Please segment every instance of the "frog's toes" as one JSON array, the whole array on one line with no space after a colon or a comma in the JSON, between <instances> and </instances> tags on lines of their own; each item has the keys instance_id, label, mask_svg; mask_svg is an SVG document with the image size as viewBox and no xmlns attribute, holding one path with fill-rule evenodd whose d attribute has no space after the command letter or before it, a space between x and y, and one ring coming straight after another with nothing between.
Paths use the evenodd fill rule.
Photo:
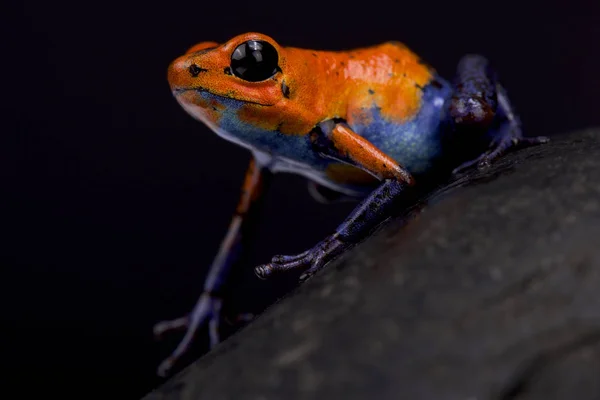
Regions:
<instances>
[{"instance_id":1,"label":"frog's toes","mask_svg":"<svg viewBox=\"0 0 600 400\"><path fill-rule=\"evenodd\" d=\"M543 136L538 136L536 137L523 137L519 139L519 143L521 146L525 146L527 147L547 143L551 140L547 137Z\"/></svg>"},{"instance_id":2,"label":"frog's toes","mask_svg":"<svg viewBox=\"0 0 600 400\"><path fill-rule=\"evenodd\" d=\"M294 270L300 270L304 272L300 279L303 280L317 271L348 247L349 246L334 236L330 236L309 250L297 255L289 256L274 256L270 263L259 266L255 268L255 274L262 279L266 279L276 273L284 272Z\"/></svg>"},{"instance_id":3,"label":"frog's toes","mask_svg":"<svg viewBox=\"0 0 600 400\"><path fill-rule=\"evenodd\" d=\"M461 173L475 166L479 169L485 169L504 154L511 150L516 150L547 143L551 140L545 136L531 137L508 136L492 144L492 148L478 157L462 164L453 170L454 175Z\"/></svg>"},{"instance_id":4,"label":"frog's toes","mask_svg":"<svg viewBox=\"0 0 600 400\"><path fill-rule=\"evenodd\" d=\"M516 150L541 144L547 143L550 140L546 137L543 137L508 137L500 141L498 145L489 152L484 154L484 156L479 160L478 165L479 168L485 168L495 161L501 156L511 150Z\"/></svg>"},{"instance_id":5,"label":"frog's toes","mask_svg":"<svg viewBox=\"0 0 600 400\"><path fill-rule=\"evenodd\" d=\"M452 174L455 175L459 174L467 170L472 168L472 167L480 162L487 153L485 153L472 160L463 163L456 168L452 171Z\"/></svg>"},{"instance_id":6,"label":"frog's toes","mask_svg":"<svg viewBox=\"0 0 600 400\"><path fill-rule=\"evenodd\" d=\"M156 337L159 337L167 331L185 329L186 331L184 336L175 349L159 366L157 372L159 376L164 377L168 375L174 365L184 354L188 352L199 329L206 322L208 322L210 344L211 348L217 345L220 340L218 331L221 314L222 299L203 292L191 313L183 317L168 321L159 322L154 327L154 333Z\"/></svg>"},{"instance_id":7,"label":"frog's toes","mask_svg":"<svg viewBox=\"0 0 600 400\"><path fill-rule=\"evenodd\" d=\"M286 272L284 271L303 269L310 267L312 260L312 255L310 252L304 256L299 255L297 256L275 256L270 263L259 266L255 268L255 274L261 279L266 279L275 273ZM279 262L275 260L287 259L287 261Z\"/></svg>"}]
</instances>

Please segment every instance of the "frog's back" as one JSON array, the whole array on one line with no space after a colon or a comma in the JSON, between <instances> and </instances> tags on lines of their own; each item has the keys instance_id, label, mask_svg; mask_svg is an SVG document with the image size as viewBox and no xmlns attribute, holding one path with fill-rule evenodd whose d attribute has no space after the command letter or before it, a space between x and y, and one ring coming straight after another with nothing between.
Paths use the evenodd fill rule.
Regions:
<instances>
[{"instance_id":1,"label":"frog's back","mask_svg":"<svg viewBox=\"0 0 600 400\"><path fill-rule=\"evenodd\" d=\"M451 86L407 47L397 42L388 42L377 46L332 54L324 53L325 62L330 66L325 68L330 82L327 86L333 88L328 94L332 96L341 95L345 98L344 109L337 111L348 123L353 130L415 174L426 172L441 152L441 122L444 117L444 106L451 94ZM336 105L336 99L331 97L330 102ZM335 85L341 85L336 91Z\"/></svg>"},{"instance_id":2,"label":"frog's back","mask_svg":"<svg viewBox=\"0 0 600 400\"><path fill-rule=\"evenodd\" d=\"M278 161L275 170L301 173L333 189L350 193L369 189L374 183L374 178L361 170L330 159L324 159L311 153L307 134L318 122L338 118L345 120L353 131L369 140L375 146L409 170L414 175L427 172L441 154L441 124L445 105L451 93L450 85L408 48L397 42L388 42L379 45L347 51L317 51L285 47L282 68L285 72L285 84L290 87L294 108L281 126L284 135L279 136L281 143L274 152ZM286 134L286 123L287 119L301 122L298 131L293 134ZM269 145L273 150L275 142L272 136L268 136Z\"/></svg>"}]
</instances>

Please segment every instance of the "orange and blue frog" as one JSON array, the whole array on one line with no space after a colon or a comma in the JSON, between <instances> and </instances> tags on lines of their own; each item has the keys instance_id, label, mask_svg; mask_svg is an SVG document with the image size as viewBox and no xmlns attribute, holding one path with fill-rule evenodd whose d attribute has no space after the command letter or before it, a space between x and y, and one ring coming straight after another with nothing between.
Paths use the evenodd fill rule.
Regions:
<instances>
[{"instance_id":1,"label":"orange and blue frog","mask_svg":"<svg viewBox=\"0 0 600 400\"><path fill-rule=\"evenodd\" d=\"M171 63L168 69L168 80L174 97L186 112L225 139L250 150L252 158L246 173L241 196L228 230L204 283L204 290L192 311L183 317L157 324L154 332L159 335L168 330L185 329L186 334L175 350L158 368L163 377L189 348L200 326L208 323L211 346L218 344L221 315L221 289L258 221L256 212L273 173L284 172L300 174L308 179L310 191L316 199L329 202L352 198L360 202L332 234L301 254L274 256L270 262L255 268L256 275L264 279L281 272L299 271L301 280L305 280L348 249L364 239L389 216L403 196L434 177L451 176L474 167L485 167L509 150L548 142L546 137L524 137L519 120L503 87L487 59L479 55L465 55L459 62L454 80L447 81L402 43L393 42L347 51L320 51L281 46L268 35L247 32L221 44L210 42L199 43Z\"/></svg>"}]
</instances>

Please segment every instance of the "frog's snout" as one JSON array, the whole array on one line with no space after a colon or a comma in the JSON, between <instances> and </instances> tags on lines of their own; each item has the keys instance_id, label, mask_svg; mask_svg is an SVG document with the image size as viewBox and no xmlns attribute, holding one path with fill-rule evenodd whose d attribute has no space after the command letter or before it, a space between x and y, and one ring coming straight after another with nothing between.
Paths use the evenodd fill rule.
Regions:
<instances>
[{"instance_id":1,"label":"frog's snout","mask_svg":"<svg viewBox=\"0 0 600 400\"><path fill-rule=\"evenodd\" d=\"M168 71L167 76L168 82L172 90L174 91L181 88L181 75L185 69L186 59L185 57L179 57L170 63L168 67Z\"/></svg>"},{"instance_id":2,"label":"frog's snout","mask_svg":"<svg viewBox=\"0 0 600 400\"><path fill-rule=\"evenodd\" d=\"M185 55L176 59L169 65L168 69L167 78L172 91L175 91L179 89L184 89L193 87L193 79L198 77L199 75L208 71L208 70L196 64L191 57Z\"/></svg>"}]
</instances>

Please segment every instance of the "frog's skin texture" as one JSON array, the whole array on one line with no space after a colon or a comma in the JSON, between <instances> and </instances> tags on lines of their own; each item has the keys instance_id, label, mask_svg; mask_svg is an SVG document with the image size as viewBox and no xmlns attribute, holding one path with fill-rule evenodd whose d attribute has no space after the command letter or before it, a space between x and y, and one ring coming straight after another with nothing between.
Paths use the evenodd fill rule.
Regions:
<instances>
[{"instance_id":1,"label":"frog's skin texture","mask_svg":"<svg viewBox=\"0 0 600 400\"><path fill-rule=\"evenodd\" d=\"M291 256L275 256L270 263L255 268L256 274L263 279L273 274L291 270L303 271L302 279L307 278L337 256L364 238L388 217L402 197L435 177L446 177L474 166L486 166L511 148L545 143L547 138L523 138L519 123L506 94L486 59L475 54L461 58L454 81L446 81L402 43L390 42L371 47L341 52L308 50L281 46L269 36L248 32L225 43L201 42L169 65L168 80L173 94L184 110L224 138L250 150L253 157L246 176L241 199L229 229L204 283L204 290L192 312L184 317L159 323L155 328L156 335L174 329L186 329L186 335L172 354L159 367L159 375L165 375L191 344L200 325L208 321L211 345L218 344L221 301L219 291L257 221L256 214L261 196L272 173L281 172L297 173L309 179L312 195L322 202L354 198L362 201L333 234L302 254Z\"/></svg>"}]
</instances>

